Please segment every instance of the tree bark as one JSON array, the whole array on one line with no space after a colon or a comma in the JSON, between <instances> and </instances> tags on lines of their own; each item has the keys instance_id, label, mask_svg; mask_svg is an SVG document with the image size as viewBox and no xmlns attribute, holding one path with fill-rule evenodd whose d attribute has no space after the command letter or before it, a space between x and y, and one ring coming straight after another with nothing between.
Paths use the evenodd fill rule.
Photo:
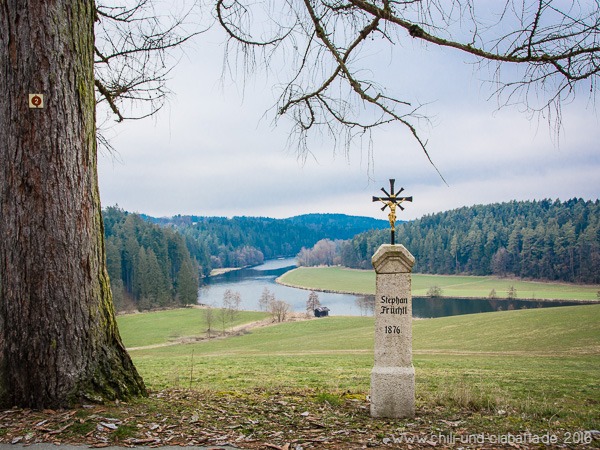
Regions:
<instances>
[{"instance_id":1,"label":"tree bark","mask_svg":"<svg viewBox=\"0 0 600 450\"><path fill-rule=\"evenodd\" d=\"M97 176L94 78L93 65L95 7L93 0L0 0L0 404L35 408L64 406L82 400L122 399L145 394L145 387L121 341L115 318L105 260L104 241ZM44 108L28 108L29 93L44 94Z\"/></svg>"}]
</instances>

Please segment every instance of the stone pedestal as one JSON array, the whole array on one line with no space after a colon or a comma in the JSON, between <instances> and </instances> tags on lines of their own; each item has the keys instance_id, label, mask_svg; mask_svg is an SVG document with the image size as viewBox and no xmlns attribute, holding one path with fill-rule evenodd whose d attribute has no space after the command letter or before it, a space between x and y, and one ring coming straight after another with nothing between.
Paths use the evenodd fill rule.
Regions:
<instances>
[{"instance_id":1,"label":"stone pedestal","mask_svg":"<svg viewBox=\"0 0 600 450\"><path fill-rule=\"evenodd\" d=\"M373 256L372 261L376 274L374 366L371 373L371 416L391 418L413 417L415 412L415 375L412 363L412 309L411 274L414 258L403 245L382 245Z\"/></svg>"}]
</instances>

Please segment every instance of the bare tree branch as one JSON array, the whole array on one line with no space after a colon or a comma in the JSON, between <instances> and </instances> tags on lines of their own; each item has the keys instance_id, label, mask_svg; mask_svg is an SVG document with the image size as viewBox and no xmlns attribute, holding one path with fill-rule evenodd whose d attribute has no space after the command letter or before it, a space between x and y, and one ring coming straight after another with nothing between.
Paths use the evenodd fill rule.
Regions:
<instances>
[{"instance_id":1,"label":"bare tree branch","mask_svg":"<svg viewBox=\"0 0 600 450\"><path fill-rule=\"evenodd\" d=\"M552 115L560 125L561 103L573 97L581 83L587 82L593 96L600 71L600 0L507 0L495 6L495 11L489 12L490 4L479 10L477 0L287 0L283 3L270 0L216 0L218 21L228 34L230 41L244 46L244 53L253 47L278 47L295 56L288 81L281 84L281 92L276 110L278 115L291 117L295 124L292 135L297 137L299 151L306 151L307 133L320 126L337 140L340 129L347 129L346 138L352 139L358 135L392 122L398 122L407 128L432 164L425 141L421 138L415 121L424 119L419 106L390 94L364 75L360 60L371 42L384 40L393 45L407 39L454 50L473 57L482 64L496 64L497 86L496 93L507 104L519 103L529 111ZM525 68L515 76L512 69L508 78L498 70L506 65ZM251 17L259 17L263 27L257 27ZM276 19L268 20L275 8L279 12ZM265 34L275 38L260 39ZM285 13L290 18L287 22L283 18Z\"/></svg>"},{"instance_id":2,"label":"bare tree branch","mask_svg":"<svg viewBox=\"0 0 600 450\"><path fill-rule=\"evenodd\" d=\"M193 5L177 12L176 3L170 5L175 11L168 9L159 10L157 0L133 0L122 6L105 5L98 1L96 6L97 20L96 24L95 69L97 94L96 98L98 105L106 102L111 113L117 122L130 119L140 119L153 115L163 107L170 93L166 85L170 72L177 62L173 55L173 50L181 47L195 36L203 32L192 19ZM107 139L100 139L100 143L107 142Z\"/></svg>"}]
</instances>

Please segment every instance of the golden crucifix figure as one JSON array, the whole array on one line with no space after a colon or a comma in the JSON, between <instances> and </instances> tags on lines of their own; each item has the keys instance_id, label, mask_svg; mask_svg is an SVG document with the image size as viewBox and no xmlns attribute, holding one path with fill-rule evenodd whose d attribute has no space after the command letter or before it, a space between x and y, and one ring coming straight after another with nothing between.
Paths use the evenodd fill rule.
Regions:
<instances>
[{"instance_id":1,"label":"golden crucifix figure","mask_svg":"<svg viewBox=\"0 0 600 450\"><path fill-rule=\"evenodd\" d=\"M396 206L403 210L405 209L401 205L402 202L407 201L412 202L413 198L412 196L408 197L399 197L399 195L405 188L401 188L398 192L394 193L394 186L395 180L390 178L390 190L391 194L387 192L384 188L380 188L386 195L388 197L372 197L372 202L380 201L385 204L381 209L382 211L389 207L390 211L388 217L391 229L391 244L395 246L395 232L396 210Z\"/></svg>"}]
</instances>

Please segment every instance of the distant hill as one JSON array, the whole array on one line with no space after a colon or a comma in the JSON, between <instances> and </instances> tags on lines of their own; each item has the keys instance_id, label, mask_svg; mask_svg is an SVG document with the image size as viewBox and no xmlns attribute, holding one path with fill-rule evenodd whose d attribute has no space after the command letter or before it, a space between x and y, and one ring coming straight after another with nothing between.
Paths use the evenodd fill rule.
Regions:
<instances>
[{"instance_id":1,"label":"distant hill","mask_svg":"<svg viewBox=\"0 0 600 450\"><path fill-rule=\"evenodd\" d=\"M295 257L304 247L304 260L319 261L319 250L334 248L338 255L332 260L348 267L371 268L371 256L382 243L389 242L388 221L340 214L307 214L284 219L260 217L211 217L178 215L170 218L161 218L132 214L113 208L106 208L105 215L109 271L122 274L124 292L137 301L146 298L159 299L159 303L187 303L183 288L195 283L189 269L193 266L200 275L208 275L213 268L255 265L276 257ZM600 283L600 201L574 199L563 202L558 200L520 201L466 207L424 216L417 220L397 224L396 241L406 246L416 259L414 272L440 274L506 275L526 278L595 283ZM149 282L163 281L150 292L141 281L146 278ZM162 275L151 274L157 272L155 260L161 268ZM142 219L150 226L143 226Z\"/></svg>"},{"instance_id":2,"label":"distant hill","mask_svg":"<svg viewBox=\"0 0 600 450\"><path fill-rule=\"evenodd\" d=\"M248 217L244 216L231 218L188 215L177 215L170 218L156 218L145 215L140 216L145 220L164 227L172 227L185 238L188 249L200 266L202 274L207 275L213 268L228 267L239 267L258 264L264 260L279 257L293 257L304 247L311 247L321 239L346 240L362 232L388 227L388 222L367 217L352 216L341 214L307 214L285 219L277 219L262 217Z\"/></svg>"},{"instance_id":3,"label":"distant hill","mask_svg":"<svg viewBox=\"0 0 600 450\"><path fill-rule=\"evenodd\" d=\"M476 275L494 275L600 284L600 200L586 201L575 198L564 202L558 200L516 201L460 208L453 210L424 216L420 219L397 225L396 241L404 245L415 257L416 261L413 271L423 273L443 274L464 273ZM376 249L389 239L389 233L381 231L372 231L360 234L344 245L340 246L341 263L347 267L370 268L371 257Z\"/></svg>"},{"instance_id":4,"label":"distant hill","mask_svg":"<svg viewBox=\"0 0 600 450\"><path fill-rule=\"evenodd\" d=\"M389 222L386 220L380 220L368 217L358 216L351 216L343 214L306 214L284 219L293 224L305 226L316 231L323 233L323 238L338 239L349 239L360 233L369 230L385 229L389 227Z\"/></svg>"}]
</instances>

